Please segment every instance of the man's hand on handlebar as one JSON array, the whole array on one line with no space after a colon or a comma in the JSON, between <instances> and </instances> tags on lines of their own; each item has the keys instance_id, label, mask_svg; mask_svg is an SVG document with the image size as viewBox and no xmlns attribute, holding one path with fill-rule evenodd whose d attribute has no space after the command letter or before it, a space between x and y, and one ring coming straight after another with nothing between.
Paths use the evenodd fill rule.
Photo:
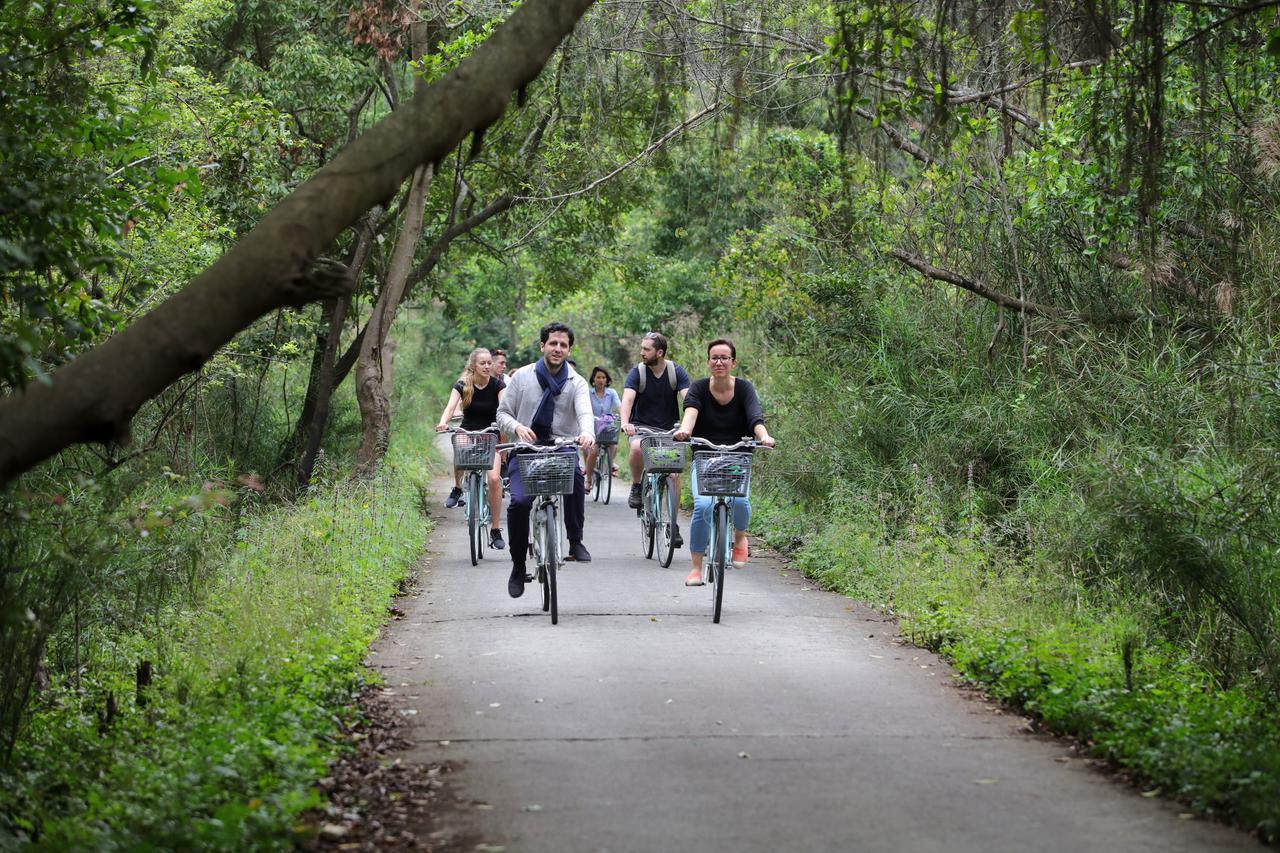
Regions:
<instances>
[{"instance_id":1,"label":"man's hand on handlebar","mask_svg":"<svg viewBox=\"0 0 1280 853\"><path fill-rule=\"evenodd\" d=\"M578 436L577 442L580 447L585 448L590 448L595 442L594 436L588 433L584 433Z\"/></svg>"}]
</instances>

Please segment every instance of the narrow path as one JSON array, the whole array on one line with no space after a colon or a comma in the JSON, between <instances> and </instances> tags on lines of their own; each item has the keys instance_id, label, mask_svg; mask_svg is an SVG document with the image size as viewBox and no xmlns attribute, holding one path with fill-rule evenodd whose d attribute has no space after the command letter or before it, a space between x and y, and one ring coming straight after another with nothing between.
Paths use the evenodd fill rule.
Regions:
<instances>
[{"instance_id":1,"label":"narrow path","mask_svg":"<svg viewBox=\"0 0 1280 853\"><path fill-rule=\"evenodd\" d=\"M933 655L896 642L893 622L840 596L818 590L775 559L760 557L727 580L723 624L711 624L709 588L683 588L687 551L667 570L640 556L638 524L619 487L609 507L588 501L586 542L596 560L570 566L561 574L559 626L542 613L536 584L519 601L508 598L504 587L510 564L505 551L471 567L461 512L444 516L422 569L420 594L401 602L405 614L378 644L375 659L413 721L416 746L402 757L408 761L453 763L457 810L438 816L437 842L461 849L524 851L949 851L1204 851L1261 849L1246 836L1208 822L1180 819L1175 805L1142 798L1096 772L1057 741L1028 734L1025 723L954 685L951 671Z\"/></svg>"}]
</instances>

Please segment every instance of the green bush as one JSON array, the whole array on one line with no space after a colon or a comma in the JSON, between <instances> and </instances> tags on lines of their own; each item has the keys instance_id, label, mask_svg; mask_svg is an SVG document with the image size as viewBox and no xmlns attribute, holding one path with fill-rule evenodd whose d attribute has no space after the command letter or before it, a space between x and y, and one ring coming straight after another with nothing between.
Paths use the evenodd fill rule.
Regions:
<instances>
[{"instance_id":1,"label":"green bush","mask_svg":"<svg viewBox=\"0 0 1280 853\"><path fill-rule=\"evenodd\" d=\"M339 747L335 718L347 713L365 676L361 662L391 600L423 545L428 526L418 509L418 486L427 479L425 439L407 431L378 480L368 484L344 482L320 485L296 505L262 509L244 518L232 541L206 560L209 579L198 596L175 599L129 630L113 632L77 691L73 682L50 686L39 699L0 785L0 847L29 842L56 849L289 847L296 839L295 816L319 802L312 786ZM143 657L153 663L155 680L138 698L134 667ZM108 702L115 707L114 719L106 720Z\"/></svg>"}]
</instances>

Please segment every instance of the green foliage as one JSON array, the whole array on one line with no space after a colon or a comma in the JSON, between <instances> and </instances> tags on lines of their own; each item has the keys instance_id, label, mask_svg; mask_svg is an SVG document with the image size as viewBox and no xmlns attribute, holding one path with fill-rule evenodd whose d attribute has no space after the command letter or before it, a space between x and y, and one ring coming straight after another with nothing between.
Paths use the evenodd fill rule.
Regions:
<instances>
[{"instance_id":1,"label":"green foliage","mask_svg":"<svg viewBox=\"0 0 1280 853\"><path fill-rule=\"evenodd\" d=\"M84 660L85 674L45 690L0 785L0 835L48 848L199 847L209 849L290 848L297 839L296 816L320 802L312 785L336 750L334 716L345 714L364 678L361 662L388 603L422 546L428 525L418 512L418 487L430 476L423 466L425 434L403 435L380 479L370 485L345 482L317 487L300 504L254 511L235 526L229 544L200 537L199 531L176 529L167 515L153 513L133 523L142 540L169 537L168 551L180 554L185 544L212 550L200 557L208 579L197 592L161 605L142 622L102 635L94 661ZM142 658L153 662L157 679L136 704L131 668ZM129 549L135 562L154 566L159 556L134 547ZM113 721L101 722L109 695L119 709Z\"/></svg>"},{"instance_id":2,"label":"green foliage","mask_svg":"<svg viewBox=\"0 0 1280 853\"><path fill-rule=\"evenodd\" d=\"M792 552L801 570L827 587L868 601L899 617L904 635L916 644L941 652L968 678L991 695L1031 714L1048 729L1080 739L1095 754L1121 765L1144 788L1157 789L1201 811L1231 819L1274 839L1280 831L1280 739L1268 703L1248 684L1217 690L1213 675L1178 646L1142 627L1148 604L1134 606L1128 590L1109 597L1110 603L1086 604L1098 597L1080 577L1030 568L1007 549L982 536L980 525L953 531L943 521L939 496L922 483L906 522L887 526L887 513L873 501L838 501L825 522L797 510L789 495L760 490L754 522L768 539Z\"/></svg>"}]
</instances>

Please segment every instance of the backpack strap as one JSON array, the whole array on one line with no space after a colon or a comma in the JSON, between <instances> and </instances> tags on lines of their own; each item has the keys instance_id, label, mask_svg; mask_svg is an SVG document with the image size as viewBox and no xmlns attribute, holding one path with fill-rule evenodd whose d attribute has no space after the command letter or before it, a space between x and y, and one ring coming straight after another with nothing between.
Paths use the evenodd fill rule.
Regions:
<instances>
[{"instance_id":1,"label":"backpack strap","mask_svg":"<svg viewBox=\"0 0 1280 853\"><path fill-rule=\"evenodd\" d=\"M675 363L668 360L665 367L665 376L672 391L675 392L677 388L676 368ZM642 362L636 366L639 375L638 388L638 394L643 394L645 390L647 375L650 372L647 366Z\"/></svg>"}]
</instances>

